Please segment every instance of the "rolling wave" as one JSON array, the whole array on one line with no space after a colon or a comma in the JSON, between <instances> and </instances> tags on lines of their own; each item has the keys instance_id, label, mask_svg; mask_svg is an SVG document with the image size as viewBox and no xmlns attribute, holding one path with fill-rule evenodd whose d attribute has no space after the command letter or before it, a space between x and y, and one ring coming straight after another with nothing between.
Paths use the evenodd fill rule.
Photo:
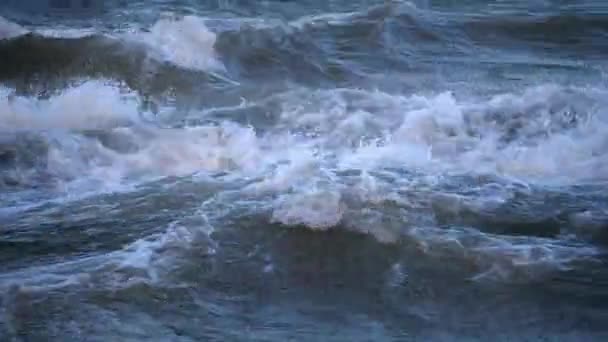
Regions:
<instances>
[{"instance_id":1,"label":"rolling wave","mask_svg":"<svg viewBox=\"0 0 608 342\"><path fill-rule=\"evenodd\" d=\"M119 33L111 35L87 32L80 35L66 34L59 32L23 32L8 39L0 40L0 79L26 93L49 92L56 91L71 85L74 80L95 78L110 79L125 82L132 88L149 92L151 88L160 87L162 91L172 87L183 88L194 87L193 83L203 81L223 70L222 63L218 61L213 48L216 36L206 28L202 19L197 17L186 17L177 19L161 19L147 31L140 31L133 33ZM197 76L196 71L204 75ZM181 34L189 31L189 35Z\"/></svg>"},{"instance_id":2,"label":"rolling wave","mask_svg":"<svg viewBox=\"0 0 608 342\"><path fill-rule=\"evenodd\" d=\"M263 131L239 123L240 108L226 109L222 116L197 125L178 128L160 128L146 121L139 109L138 97L109 83L89 82L46 100L16 97L2 104L3 113L20 113L0 117L0 127L11 133L2 140L1 183L5 189L46 188L60 195L74 191L108 192L132 184L140 184L167 177L180 177L196 174L223 174L226 180L250 180L235 198L221 200L233 204L236 211L247 210L248 203L257 203L253 215L274 224L318 230L344 229L371 235L383 242L392 243L410 239L423 245L444 243L457 239L464 249L478 251L479 267L486 271L498 265L505 274L518 273L503 267L564 267L571 262L595 256L594 248L570 247L560 237L565 227L582 238L601 242L605 233L602 217L592 202L580 203L580 195L561 194L549 202L546 187L571 187L581 182L604 183L606 122L593 111L607 98L604 91L550 86L531 88L519 94L503 94L489 99L460 101L450 94L402 96L345 89L303 94L291 91L280 95L281 110ZM420 227L447 225L477 228L446 231ZM500 253L496 263L485 264L484 253ZM229 210L216 219L224 220L237 214ZM600 228L584 229L584 222L594 222ZM545 202L539 202L537 190L542 192ZM244 106L265 106L263 102ZM518 124L523 117L527 125Z\"/></svg>"},{"instance_id":3,"label":"rolling wave","mask_svg":"<svg viewBox=\"0 0 608 342\"><path fill-rule=\"evenodd\" d=\"M429 12L406 3L392 3L354 12L305 16L290 21L263 19L234 18L231 25L219 25L212 31L208 29L207 19L191 15L162 18L150 26L130 32L106 34L89 32L79 35L45 32L41 30L30 32L10 22L3 23L6 38L0 41L0 78L26 89L42 83L47 88L64 88L70 78L109 78L126 82L132 88L158 93L174 88L191 92L203 78L215 77L230 84L230 79L251 79L285 78L312 84L322 81L347 83L357 81L389 65L397 71L410 73L420 67L439 50L443 51L442 58L471 58L477 53L489 53L483 47L519 49L519 45L503 44L505 39L521 43L524 52L535 44L546 47L550 44L573 44L573 51L557 51L565 55L587 51L585 58L597 56L606 45L602 43L607 27L604 19L595 17L568 16L512 17L492 14L463 16L459 19L443 17L441 13ZM204 74L196 78L194 71ZM536 63L531 56L530 63Z\"/></svg>"},{"instance_id":4,"label":"rolling wave","mask_svg":"<svg viewBox=\"0 0 608 342\"><path fill-rule=\"evenodd\" d=\"M327 1L204 2L130 2L95 29L39 25L35 28L0 19L0 276L0 339L82 338L84 333L109 338L210 340L229 336L239 340L251 339L253 322L264 328L255 330L255 337L285 340L304 330L312 340L335 336L334 314L345 327L336 338L401 340L406 335L430 339L524 331L535 336L575 331L567 337L590 336L587 327L604 327L605 315L595 308L606 293L606 247L608 243L608 137L608 92L598 59L606 29L603 16L554 10L546 2L485 4L481 2ZM543 10L528 16L518 15L530 7ZM182 15L160 13L168 8Z\"/></svg>"}]
</instances>

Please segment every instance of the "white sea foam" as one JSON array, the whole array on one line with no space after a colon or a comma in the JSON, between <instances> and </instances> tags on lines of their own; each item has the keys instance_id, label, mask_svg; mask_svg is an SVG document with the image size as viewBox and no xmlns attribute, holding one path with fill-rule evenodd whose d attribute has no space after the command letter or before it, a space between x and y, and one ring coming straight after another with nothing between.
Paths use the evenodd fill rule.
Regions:
<instances>
[{"instance_id":1,"label":"white sea foam","mask_svg":"<svg viewBox=\"0 0 608 342\"><path fill-rule=\"evenodd\" d=\"M324 91L305 95L288 95L276 131L256 139L265 142L266 165L276 163L271 172L262 174L261 180L247 187L247 192L279 194L273 200L272 219L286 225L303 225L316 229L327 229L346 220L346 226L375 236L382 241L396 241L401 233L421 221L414 209L424 203L408 203L397 191L408 191L414 187L428 191L430 196L441 177L450 173L484 176L489 175L511 180L518 191L526 191L528 185L566 185L605 179L602 166L608 161L608 156L601 147L607 143L603 133L608 131L599 104L605 102L605 92L598 89L569 89L552 85L527 89L521 94L505 94L486 99L458 100L451 92L429 96L397 96L384 93L343 90ZM381 204L384 200L408 207L403 227L386 228L381 214L364 206ZM502 205L512 197L512 190L497 184L480 189L485 195L468 204L477 206L481 210ZM395 170L414 171L418 174L405 173L405 177L415 177L415 181L404 181L403 175L393 174L388 181L370 174L388 167ZM555 122L562 120L561 115L570 115L572 110L579 110L576 124L562 127ZM338 173L360 170L360 181L348 184ZM510 128L517 119L529 122L520 132L510 133ZM356 220L351 217L355 212L363 213ZM528 115L522 119L517 115Z\"/></svg>"},{"instance_id":2,"label":"white sea foam","mask_svg":"<svg viewBox=\"0 0 608 342\"><path fill-rule=\"evenodd\" d=\"M29 97L16 96L7 88L0 90L0 130L24 130L73 129L105 129L128 124L138 120L137 105L137 99L131 94L127 93L123 94L118 88L106 82L100 81L90 81L78 86L66 89L61 93L49 99L33 99Z\"/></svg>"},{"instance_id":3,"label":"white sea foam","mask_svg":"<svg viewBox=\"0 0 608 342\"><path fill-rule=\"evenodd\" d=\"M513 180L518 191L526 191L527 184L561 186L606 179L602 166L608 162L605 134L608 130L602 110L607 93L600 89L571 89L549 85L526 89L520 94L505 94L486 99L457 99L451 92L430 96L396 96L378 92L372 93L336 90L314 94L302 99L287 101L279 125L281 129L297 133L298 138L283 146L294 153L286 155L282 146L269 153L280 153L285 161L258 183L248 189L277 191L281 194L274 199L272 216L275 221L286 225L307 226L313 229L327 229L342 223L346 227L372 235L384 242L396 242L403 233L414 239L426 248L443 250L445 244L459 248L459 258L473 258L483 277L526 277L538 272L565 268L573 262L593 258L597 253L596 249L583 245L571 246L562 244L560 239L531 238L527 240L476 232L474 237L467 230L455 230L446 235L443 230L419 228L420 222L434 223L417 217L416 206L424 205L399 198L398 191L409 191L412 186L432 189L444 174L491 175ZM483 196L470 203L480 210L500 206L510 199L514 190L496 184L482 189ZM426 174L414 184L398 187L394 179L386 181L369 173L387 168ZM400 212L402 223L389 226L390 213L367 208L386 201L410 208ZM359 182L347 184L337 173L355 169L362 171ZM562 120L567 115L575 117L575 121ZM518 126L516 120L522 120L529 125ZM510 132L511 127L519 128L519 132Z\"/></svg>"},{"instance_id":4,"label":"white sea foam","mask_svg":"<svg viewBox=\"0 0 608 342\"><path fill-rule=\"evenodd\" d=\"M82 38L95 35L100 33L99 29L95 28L79 28L65 27L55 26L51 28L40 28L35 30L36 34L52 38L64 38L73 39Z\"/></svg>"},{"instance_id":5,"label":"white sea foam","mask_svg":"<svg viewBox=\"0 0 608 342\"><path fill-rule=\"evenodd\" d=\"M185 68L197 70L223 70L223 65L218 59L214 50L214 46L216 39L216 35L208 29L203 18L192 16L186 16L181 18L165 18L161 19L152 26L149 32L141 32L136 34L136 37L145 43L149 49L153 57L159 60L169 62Z\"/></svg>"},{"instance_id":6,"label":"white sea foam","mask_svg":"<svg viewBox=\"0 0 608 342\"><path fill-rule=\"evenodd\" d=\"M253 174L262 166L263 158L260 143L253 129L226 122L219 125L174 129L162 129L145 124L140 118L139 104L132 93L124 92L109 84L98 81L92 81L66 90L50 99L39 99L8 95L0 99L0 129L11 132L20 131L38 132L48 145L48 153L38 157L45 159L46 172L62 182L58 183L62 192L76 192L80 194L89 191L111 189L124 185L127 179L139 181L156 177L183 175L201 172L236 171ZM98 130L102 136L83 134L82 130Z\"/></svg>"},{"instance_id":7,"label":"white sea foam","mask_svg":"<svg viewBox=\"0 0 608 342\"><path fill-rule=\"evenodd\" d=\"M234 171L254 173L263 159L259 157L253 132L244 128L236 128L228 125L217 127L202 127L178 130L162 129L146 131L146 136L142 136L138 131L127 128L114 130L111 134L118 132L125 134L137 145L132 152L119 152L103 145L95 139L79 136L65 136L54 141L48 156L48 170L62 179L67 179L68 183L61 183L67 192L91 188L108 189L120 187L127 181L143 181L166 176L180 176L202 172Z\"/></svg>"},{"instance_id":8,"label":"white sea foam","mask_svg":"<svg viewBox=\"0 0 608 342\"><path fill-rule=\"evenodd\" d=\"M286 225L303 225L315 229L327 229L336 226L342 218L344 207L342 203L340 194L335 192L324 190L308 190L310 191L289 196L285 199L278 201L279 205L273 213L273 220Z\"/></svg>"},{"instance_id":9,"label":"white sea foam","mask_svg":"<svg viewBox=\"0 0 608 342\"><path fill-rule=\"evenodd\" d=\"M456 172L491 173L520 178L535 182L548 181L562 183L603 177L599 169L608 160L602 151L606 144L602 132L608 131L608 126L602 112L607 92L595 89L592 104L581 107L587 113L579 113L578 123L572 128L553 127L562 115L573 115L569 100L562 100L567 96L574 103L588 100L580 98L593 93L584 89L574 90L552 86L527 89L523 94L505 94L486 100L459 100L449 92L431 96L396 96L380 93L359 94L348 91L333 91L332 96L324 95L315 99L320 103L316 109L300 106L287 107L283 116L284 126L289 129L308 132L313 135L318 148L340 149L338 157L339 168L353 168L372 169L386 166L419 169L432 173ZM518 136L509 141L504 141L511 126L518 126L518 120L523 122ZM529 116L523 118L514 117L523 113ZM346 103L345 97L356 99Z\"/></svg>"},{"instance_id":10,"label":"white sea foam","mask_svg":"<svg viewBox=\"0 0 608 342\"><path fill-rule=\"evenodd\" d=\"M433 96L395 96L379 93L328 91L313 100L285 98L286 107L275 129L260 136L253 128L225 121L217 125L176 129L156 129L141 123L137 96L102 81L89 81L48 99L39 100L12 95L5 89L0 102L0 127L4 130L66 130L105 129L111 138L121 139L134 146L132 152L119 152L89 137L73 136L57 143L56 160L75 160L73 153L84 153L95 157L100 163L117 172L121 176L147 172L160 175L182 175L202 170L235 172L241 175L252 175L263 171L274 164L273 170L249 188L256 191L281 191L307 189L318 181L339 182L334 172L356 169L371 171L387 167L422 171L427 174L440 175L449 172L502 175L533 183L548 182L560 184L602 179L601 166L608 162L604 147L608 142L604 137L608 127L600 112L591 113L574 127L551 131L545 122L553 121L551 103L561 94L571 96L558 88L537 88L526 91L523 95L502 95L485 102L459 101L449 92ZM507 133L511 113L533 111L527 131L509 141L500 141ZM504 113L502 125L487 116L495 112ZM593 105L586 108L589 112L601 110L600 106ZM58 163L57 169L65 169L65 164ZM528 135L539 136L528 139Z\"/></svg>"}]
</instances>

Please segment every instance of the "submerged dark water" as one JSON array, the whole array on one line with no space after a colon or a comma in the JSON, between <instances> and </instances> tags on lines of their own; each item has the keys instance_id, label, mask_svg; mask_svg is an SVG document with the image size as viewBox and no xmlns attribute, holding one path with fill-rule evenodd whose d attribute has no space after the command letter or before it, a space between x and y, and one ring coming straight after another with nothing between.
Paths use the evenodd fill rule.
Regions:
<instances>
[{"instance_id":1,"label":"submerged dark water","mask_svg":"<svg viewBox=\"0 0 608 342\"><path fill-rule=\"evenodd\" d=\"M608 339L608 134L608 87L605 74L608 49L608 4L602 1L259 1L142 1L107 7L107 12L93 18L32 17L7 11L0 20L0 341L471 341L583 341Z\"/></svg>"}]
</instances>

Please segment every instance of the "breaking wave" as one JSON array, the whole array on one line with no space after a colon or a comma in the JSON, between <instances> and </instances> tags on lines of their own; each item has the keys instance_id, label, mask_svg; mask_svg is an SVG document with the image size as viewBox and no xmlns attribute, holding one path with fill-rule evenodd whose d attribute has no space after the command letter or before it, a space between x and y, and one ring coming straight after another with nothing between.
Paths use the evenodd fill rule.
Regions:
<instances>
[{"instance_id":1,"label":"breaking wave","mask_svg":"<svg viewBox=\"0 0 608 342\"><path fill-rule=\"evenodd\" d=\"M30 32L7 26L9 34L0 43L0 79L20 82L47 79L59 78L64 80L76 77L93 77L112 78L130 83L132 86L146 82L145 76L151 73L166 71L171 66L190 71L222 71L224 67L217 57L214 48L216 34L208 30L203 18L187 16L182 18L166 18L160 20L147 30L137 30L133 32L115 32L111 34L104 34L93 31L76 30L76 32L39 29Z\"/></svg>"},{"instance_id":2,"label":"breaking wave","mask_svg":"<svg viewBox=\"0 0 608 342\"><path fill-rule=\"evenodd\" d=\"M561 237L566 231L552 229L551 222L562 222L568 233L594 240L605 232L580 230L582 219L595 210L592 202L580 202L566 192L549 203L553 215L536 200L536 192L606 181L602 166L607 162L605 133L607 128L601 109L608 96L604 90L568 88L551 85L526 89L522 93L497 95L487 99L458 99L451 94L401 96L347 89L311 92L289 91L280 95L282 107L269 128L262 131L238 123L238 116L204 124L177 128L162 128L150 121L153 116L140 111L137 96L108 83L90 81L46 100L9 95L1 105L0 127L6 132L1 145L3 185L10 188L54 183L62 191L103 191L134 182L143 182L169 176L184 176L203 173L224 175L225 181L241 179L249 182L234 198L222 200L240 211L255 202L259 212L253 215L268 215L268 223L325 230L344 229L369 234L386 243L415 239L423 250L462 254L462 259L474 258L482 273L511 274L520 268L563 267L571 262L588 259L598 253L592 247L576 246ZM472 230L428 228L449 224L476 228ZM229 210L223 220L237 214ZM263 103L249 103L244 106L263 106Z\"/></svg>"},{"instance_id":3,"label":"breaking wave","mask_svg":"<svg viewBox=\"0 0 608 342\"><path fill-rule=\"evenodd\" d=\"M265 327L288 324L290 333L310 322L315 331L326 319L331 330L325 337L335 333L333 315L353 317L353 336L362 328L395 337L439 327L478 336L478 319L492 335L498 326L508 332L530 327L565 331L564 320L579 329L582 316L598 311L579 303L605 296L604 272L608 242L608 116L608 91L591 49L605 33L603 19L551 12L523 18L501 9L502 4L457 4L393 1L374 6L341 0L321 3L291 2L182 4L181 15L163 14L168 2L129 3L109 21L34 28L0 19L0 227L0 339L82 336L82 332L133 336L128 329L151 325L137 337L176 339L186 336L203 341L219 334L199 328L221 329L222 335L257 320ZM600 314L589 326L602 326ZM555 289L560 301L544 293ZM320 319L301 322L309 314Z\"/></svg>"}]
</instances>

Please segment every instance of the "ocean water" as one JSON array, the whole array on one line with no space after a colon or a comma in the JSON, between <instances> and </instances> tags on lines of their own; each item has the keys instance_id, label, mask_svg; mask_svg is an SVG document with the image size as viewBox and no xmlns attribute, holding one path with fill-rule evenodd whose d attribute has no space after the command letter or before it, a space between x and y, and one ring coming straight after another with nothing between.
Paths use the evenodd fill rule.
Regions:
<instances>
[{"instance_id":1,"label":"ocean water","mask_svg":"<svg viewBox=\"0 0 608 342\"><path fill-rule=\"evenodd\" d=\"M608 339L608 59L608 4L604 1L533 1L219 0L211 1L159 0L111 2L104 12L90 17L30 16L3 9L0 19L0 341L604 341Z\"/></svg>"}]
</instances>

